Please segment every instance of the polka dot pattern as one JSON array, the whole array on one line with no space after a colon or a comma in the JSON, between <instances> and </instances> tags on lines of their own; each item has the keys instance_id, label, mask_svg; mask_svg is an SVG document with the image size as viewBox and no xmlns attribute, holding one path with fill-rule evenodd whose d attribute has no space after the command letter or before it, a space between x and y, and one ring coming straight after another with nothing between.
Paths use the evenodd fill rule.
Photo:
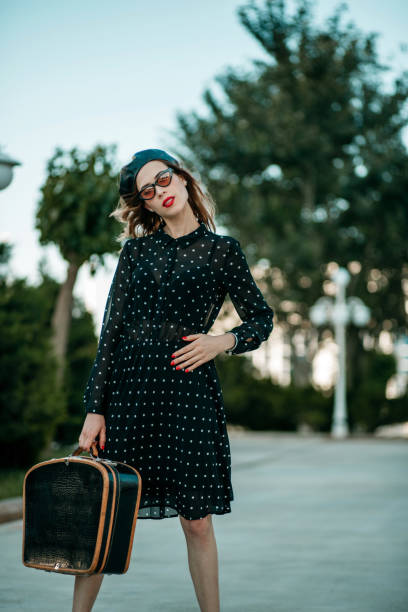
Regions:
<instances>
[{"instance_id":1,"label":"polka dot pattern","mask_svg":"<svg viewBox=\"0 0 408 612\"><path fill-rule=\"evenodd\" d=\"M180 515L189 520L204 518L208 514L225 514L231 512L230 502L234 499L231 477L231 458L222 393L214 359L188 372L170 365L172 352L189 343L183 336L195 333L208 333L217 317L228 292L243 323L232 329L237 342L230 354L240 354L257 348L271 333L273 325L273 310L269 307L255 283L237 239L212 233L202 222L195 230L178 238L173 238L163 230L163 223L154 234L127 240L122 248L106 302L97 352L84 393L85 412L105 415L106 443L104 450L98 450L99 456L133 465L142 477L142 490L138 518L161 519Z\"/></svg>"}]
</instances>

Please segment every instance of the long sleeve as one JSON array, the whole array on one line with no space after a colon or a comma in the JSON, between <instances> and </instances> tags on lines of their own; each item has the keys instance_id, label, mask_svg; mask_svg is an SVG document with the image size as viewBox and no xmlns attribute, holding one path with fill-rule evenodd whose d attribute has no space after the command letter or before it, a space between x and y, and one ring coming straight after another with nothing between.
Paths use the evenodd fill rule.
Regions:
<instances>
[{"instance_id":1,"label":"long sleeve","mask_svg":"<svg viewBox=\"0 0 408 612\"><path fill-rule=\"evenodd\" d=\"M124 245L120 253L115 273L109 291L105 307L97 352L83 396L86 413L105 414L105 403L108 378L111 368L111 359L119 341L122 324L123 311L130 288L132 268L129 253L129 239Z\"/></svg>"},{"instance_id":2,"label":"long sleeve","mask_svg":"<svg viewBox=\"0 0 408 612\"><path fill-rule=\"evenodd\" d=\"M229 355L240 354L257 349L263 341L267 340L273 328L273 321L274 311L267 303L253 278L245 256L237 239L230 237L230 245L225 260L222 272L223 283L239 316L243 322L229 331L235 335L236 341L234 347L226 351Z\"/></svg>"}]
</instances>

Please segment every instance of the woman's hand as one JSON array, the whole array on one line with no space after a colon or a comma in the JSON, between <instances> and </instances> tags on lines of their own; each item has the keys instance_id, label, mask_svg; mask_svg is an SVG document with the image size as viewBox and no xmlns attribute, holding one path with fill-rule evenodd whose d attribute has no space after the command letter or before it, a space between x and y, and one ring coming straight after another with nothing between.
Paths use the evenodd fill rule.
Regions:
<instances>
[{"instance_id":1,"label":"woman's hand","mask_svg":"<svg viewBox=\"0 0 408 612\"><path fill-rule=\"evenodd\" d=\"M79 444L81 448L90 452L90 448L95 441L95 439L99 434L99 446L103 451L106 441L106 434L105 417L102 415L94 413L88 413L85 419L81 433L79 437Z\"/></svg>"},{"instance_id":2,"label":"woman's hand","mask_svg":"<svg viewBox=\"0 0 408 612\"><path fill-rule=\"evenodd\" d=\"M177 370L187 368L183 371L190 372L204 363L212 359L217 355L234 345L234 335L226 333L215 336L210 336L206 334L191 334L182 338L191 342L189 344L179 349L173 353L170 365L175 366Z\"/></svg>"}]
</instances>

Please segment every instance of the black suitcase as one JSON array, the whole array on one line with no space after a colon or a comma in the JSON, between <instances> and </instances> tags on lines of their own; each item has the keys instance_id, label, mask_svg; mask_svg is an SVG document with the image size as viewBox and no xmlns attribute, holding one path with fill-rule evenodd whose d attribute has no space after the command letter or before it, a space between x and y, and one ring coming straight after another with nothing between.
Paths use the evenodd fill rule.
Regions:
<instances>
[{"instance_id":1,"label":"black suitcase","mask_svg":"<svg viewBox=\"0 0 408 612\"><path fill-rule=\"evenodd\" d=\"M90 450L90 457L80 455L82 448L78 447L71 455L61 458L48 460L32 466L25 475L23 487L23 564L28 567L54 572L75 575L110 574L124 574L129 566L142 487L142 482L139 472L128 464L95 457ZM96 443L92 447L97 456Z\"/></svg>"}]
</instances>

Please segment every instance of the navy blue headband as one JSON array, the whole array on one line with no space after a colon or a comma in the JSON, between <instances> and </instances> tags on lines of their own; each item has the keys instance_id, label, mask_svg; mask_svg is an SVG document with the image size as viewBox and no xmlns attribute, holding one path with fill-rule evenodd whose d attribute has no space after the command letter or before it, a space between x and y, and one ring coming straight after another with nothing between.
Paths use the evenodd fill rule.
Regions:
<instances>
[{"instance_id":1,"label":"navy blue headband","mask_svg":"<svg viewBox=\"0 0 408 612\"><path fill-rule=\"evenodd\" d=\"M136 177L142 166L148 162L154 160L160 160L169 161L177 165L180 165L177 159L176 159L165 151L158 149L146 149L136 152L132 157L132 161L121 169L120 174L119 193L121 196L133 193L135 185Z\"/></svg>"}]
</instances>

